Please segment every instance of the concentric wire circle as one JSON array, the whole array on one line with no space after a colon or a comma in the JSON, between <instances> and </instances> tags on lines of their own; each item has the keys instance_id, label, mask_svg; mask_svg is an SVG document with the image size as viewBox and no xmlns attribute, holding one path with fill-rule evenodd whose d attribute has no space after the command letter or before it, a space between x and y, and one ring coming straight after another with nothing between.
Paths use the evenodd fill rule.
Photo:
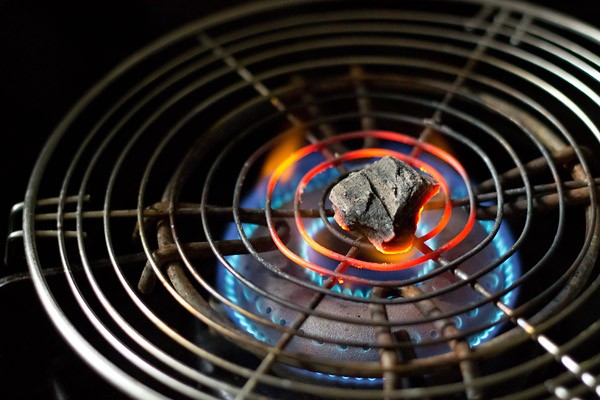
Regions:
<instances>
[{"instance_id":1,"label":"concentric wire circle","mask_svg":"<svg viewBox=\"0 0 600 400\"><path fill-rule=\"evenodd\" d=\"M78 102L49 139L33 171L25 199L23 227L27 258L36 289L54 323L76 350L105 378L132 396L142 398L386 398L577 397L599 392L598 301L598 229L595 182L583 145L598 150L599 32L584 24L543 9L518 3L465 1L381 2L377 3L294 1L250 3L197 21L140 50L106 76ZM338 280L312 275L280 254L271 236L282 237L281 244L295 244L294 208L249 207L254 190L273 176L266 159L285 142L293 151L318 142L334 159L346 151L335 146L342 132L401 131L421 148L440 148L461 162L471 182L462 185L448 177L454 217L473 222L473 233L444 254L422 244L417 250L434 261L407 275L350 277L362 285L360 291L338 283L349 278L343 271L320 271ZM355 138L349 150L387 148L371 138ZM321 220L324 206L295 211L303 219ZM46 279L44 270L58 263L64 267L64 280ZM405 146L393 150L417 159L427 156ZM42 231L56 231L56 241L42 238ZM277 201L293 204L294 186L288 198Z\"/></svg>"},{"instance_id":2,"label":"concentric wire circle","mask_svg":"<svg viewBox=\"0 0 600 400\"><path fill-rule=\"evenodd\" d=\"M303 176L296 189L294 199L294 217L298 231L311 248L340 262L345 262L356 267L384 271L389 271L407 268L424 263L456 245L469 233L475 218L475 208L471 206L468 222L457 237L451 239L448 243L441 246L439 250L426 254L419 258L396 263L378 263L366 262L336 253L314 241L307 233L300 214L299 205L301 201L301 195L312 178L326 169L345 161L360 158L382 157L386 155L394 157L403 161L414 167L427 169L442 186L445 197L444 213L438 224L425 234L416 239L424 242L430 239L442 230L449 220L451 211L450 198L450 192L443 176L431 166L403 154L391 150L368 148L345 153L341 156L317 165ZM328 275L330 271L320 266L303 259L297 255L290 252L277 233L272 218L272 211L271 206L273 191L278 180L285 171L295 161L334 140L330 140L317 143L300 149L284 161L273 173L270 177L267 189L265 209L270 233L279 250L298 264L324 275ZM417 144L417 140L394 133L376 132L366 133L340 135L334 138L338 141L353 137L369 137L392 138L398 141L404 141ZM459 163L448 154L440 150L438 154L447 156L449 160L455 162L456 167L460 168L466 185L470 187L468 179ZM422 144L427 148L432 149L432 147ZM353 279L347 275L346 279Z\"/></svg>"}]
</instances>

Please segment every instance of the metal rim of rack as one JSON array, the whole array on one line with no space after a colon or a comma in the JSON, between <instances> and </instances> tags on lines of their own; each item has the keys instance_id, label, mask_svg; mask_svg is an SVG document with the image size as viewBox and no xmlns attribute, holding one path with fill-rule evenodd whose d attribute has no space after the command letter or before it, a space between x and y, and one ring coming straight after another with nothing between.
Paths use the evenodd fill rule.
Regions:
<instances>
[{"instance_id":1,"label":"metal rim of rack","mask_svg":"<svg viewBox=\"0 0 600 400\"><path fill-rule=\"evenodd\" d=\"M314 301L307 307L286 303L304 316L285 328L241 308L219 293L194 267L193 258L210 253L228 267L224 254L239 252L239 243L219 243L212 238L210 218L232 218L240 229L241 220L265 218L265 210L240 210L238 184L232 209L208 204L211 180L228 151L239 143L243 134L226 147L210 168L200 204L182 206L178 197L194 165L226 126L226 121L259 105L272 103L272 112L245 129L247 136L277 117L304 129L307 141L312 141L340 119L360 120L365 130L373 129L378 120L395 120L421 127L423 141L434 130L465 145L490 168L497 209L488 209L487 218L496 219L496 231L512 195L501 189L500 179L522 178L525 186L515 192L526 198L521 206L528 227L535 207L551 204L560 213L555 242L563 235L565 209L573 198L596 205L596 191L585 153L562 124L541 101L474 69L479 65L490 65L539 89L575 116L590 134L600 139L600 132L579 106L535 74L502 58L532 64L573 87L585 98L600 104L597 94L570 72L518 46L535 46L537 50L558 56L567 65L598 80L600 60L584 48L552 32L555 28L597 43L600 32L586 25L538 7L510 2L455 2L476 8L472 17L428 12L397 12L377 10L310 12L311 21L295 16L219 34L219 25L286 7L293 9L311 1L298 1L289 3L267 2L239 7L193 23L142 49L106 76L71 110L50 138L33 171L23 207L23 236L31 277L49 315L68 341L100 374L132 396L144 398L163 398L162 387L181 395L196 398L214 398L206 389L229 393L238 398L263 398L254 390L260 385L289 390L290 381L268 374L277 361L340 375L359 374L384 377L384 387L376 390L332 387L294 380L294 392L333 398L416 398L463 393L469 398L479 398L487 386L504 382L530 369L553 363L563 366L564 372L521 393L523 399L549 393L560 398L575 398L589 388L600 396L598 381L590 372L600 364L597 356L578 364L568 353L600 330L597 322L560 347L543 334L596 292L600 279L588 280L599 250L596 237L600 231L596 206L586 207L586 235L578 256L558 281L515 310L502 303L502 296L536 275L555 249L554 242L545 256L511 287L497 293L489 293L476 279L501 264L497 261L471 277L460 269L460 263L437 258L441 271L450 271L460 280L442 291L469 286L483 297L479 304L494 303L516 327L472 350L464 339L473 332L460 332L450 324L443 325L441 338L424 343L448 343L452 351L443 356L392 363L395 349L413 345L390 341L389 327L396 325L380 312L385 305L413 302L423 304L440 292L420 293L412 284L429 277L383 284L370 298L360 299L301 281L270 266L282 278L315 291ZM144 273L149 282L156 278L179 305L218 333L263 358L256 371L215 355L167 325L144 300L126 275L112 240L111 222L116 217L138 218L139 233L148 263ZM215 379L161 349L123 317L94 276L93 261L87 256L83 224L88 217L102 220L109 261L130 302L163 334L188 352L244 379L239 386ZM185 41L191 48L173 56L161 67L150 72L104 113L82 142L66 172L56 203L57 213L38 213L38 193L49 163L79 116L124 75ZM315 337L298 331L307 315L379 327L380 363L343 363L287 352L284 347L294 336ZM113 188L133 148L153 122L188 95L231 73L239 78L231 85L205 96L188 114L178 119L151 153L140 178L137 209L113 210ZM128 362L158 385L142 383L98 350L68 318L44 276L45 263L38 255L37 237L45 235L35 228L43 219L56 221L56 235L67 282L81 310L103 339ZM146 191L157 163L170 141L186 124L212 104L247 89L256 96L232 108L191 150L187 149L159 204L147 204ZM90 181L102 154L135 114L144 111L151 101L196 71L214 64L215 68L161 104L126 141L108 177L102 211L84 210ZM275 57L293 56L297 52L351 45L402 47L459 57L465 63L459 68L391 55L346 56L288 64L254 74L251 68ZM536 161L522 162L507 141L488 124L451 106L458 97L513 123L539 149L539 162L550 170L556 186L535 187L528 182ZM283 332L276 346L256 341L221 318L194 287L200 286L215 300L260 323ZM490 155L442 121L447 114L459 118L502 144L515 163L515 172L495 171ZM477 363L528 340L536 341L548 354L485 376L477 376ZM429 370L435 366L457 366L462 373L462 382L433 387L399 388L399 374ZM320 313L315 308L323 296L370 303L372 321L363 321ZM321 92L354 84L355 94L313 98L301 76L305 70L347 67L348 74L310 88ZM296 110L312 107L316 111L330 100L357 100L357 111L330 117L315 116L307 123L296 116ZM202 246L182 242L177 230L178 214L200 215L207 240ZM417 103L432 110L430 119L373 110L373 99ZM371 68L382 66L423 68L431 73L453 77L447 83L427 76L410 83L395 76L369 72ZM71 271L82 268L92 293L114 328L105 323L90 303ZM416 85L442 97L393 96L377 85L399 86ZM373 36L344 37L355 32L351 21L365 21ZM279 304L287 301L262 290L239 274L238 281ZM428 39L399 41L376 36L384 33L423 35ZM566 159L571 165L572 182L562 183L557 166ZM104 127L111 127L90 159L82 158ZM514 116L520 106L536 112L544 124ZM146 219L158 217L158 249L154 248ZM463 89L466 81L518 103L519 107L496 96ZM467 309L444 314L435 310L419 322L451 318ZM258 259L261 243L242 237L243 246ZM471 192L468 199L456 199L456 204L481 203L486 194ZM261 48L295 36L304 40L293 46ZM267 82L289 76L288 84L270 89ZM68 236L74 236L79 250L73 254L66 244ZM303 103L287 105L286 99L304 93ZM341 35L330 39L311 40L311 34ZM76 221L74 233L63 228L70 218ZM444 35L453 34L454 45L444 45ZM65 210L72 201L77 206L74 213ZM496 40L498 36L511 38L509 44ZM401 20L407 24L385 24ZM362 345L345 341L336 344ZM136 350L126 343L134 341Z\"/></svg>"}]
</instances>

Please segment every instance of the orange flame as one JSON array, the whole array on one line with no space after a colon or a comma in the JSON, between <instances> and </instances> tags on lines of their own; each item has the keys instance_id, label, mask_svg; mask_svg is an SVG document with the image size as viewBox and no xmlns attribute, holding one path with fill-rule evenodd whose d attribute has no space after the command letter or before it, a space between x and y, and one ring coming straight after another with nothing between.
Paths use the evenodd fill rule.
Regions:
<instances>
[{"instance_id":1,"label":"orange flame","mask_svg":"<svg viewBox=\"0 0 600 400\"><path fill-rule=\"evenodd\" d=\"M435 129L431 129L427 137L426 141L430 144L451 154L453 153L452 148L449 140L446 136L441 134Z\"/></svg>"},{"instance_id":2,"label":"orange flame","mask_svg":"<svg viewBox=\"0 0 600 400\"><path fill-rule=\"evenodd\" d=\"M261 172L261 177L265 177L271 174L283 163L288 159L289 155L293 153L303 145L303 135L304 129L299 126L293 126L284 131L280 136L276 144L266 156ZM292 166L284 171L281 176L281 180L284 182L288 182L294 174L294 167Z\"/></svg>"}]
</instances>

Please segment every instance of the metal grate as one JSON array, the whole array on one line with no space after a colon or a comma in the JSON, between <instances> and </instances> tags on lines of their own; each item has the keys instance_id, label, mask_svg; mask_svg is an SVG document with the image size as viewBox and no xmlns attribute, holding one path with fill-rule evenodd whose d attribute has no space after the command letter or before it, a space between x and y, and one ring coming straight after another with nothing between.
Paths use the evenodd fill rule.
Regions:
<instances>
[{"instance_id":1,"label":"metal grate","mask_svg":"<svg viewBox=\"0 0 600 400\"><path fill-rule=\"evenodd\" d=\"M590 165L600 137L598 127L599 31L550 11L517 3L461 1L376 4L298 1L253 3L211 16L178 30L134 54L89 91L63 120L39 157L22 207L23 230L12 229L10 240L23 236L32 280L53 321L77 351L105 378L132 396L143 398L441 398L581 398L599 394L599 315L593 305L598 299L598 233L595 180ZM243 207L243 198L265 156L288 131L300 132L304 147L312 143L324 158L334 162L346 150L342 132L402 132L413 141L407 156L419 159L431 142L452 148L475 184L466 185L466 196L451 198L453 210L472 211L479 221L492 220L484 239L454 258L417 239L416 248L436 265L425 274L397 279L369 279L352 276L346 258L318 284L266 256L278 249L270 236L246 234L247 225L267 226L286 242L294 232L294 214L326 224L331 214L324 201L326 189L317 208ZM311 294L301 302L264 289L254 275L240 272L230 258L244 253L258 262L261 276L276 276L284 287ZM252 302L267 301L280 313L294 317L277 321L235 300L218 287L218 268L225 268ZM293 350L293 341L376 351L377 361L351 360ZM516 238L498 257L472 271L463 266L492 243L503 224L509 224ZM505 287L488 289L482 281L519 252L523 273ZM457 318L486 306L498 312L496 318L462 330ZM351 328L348 338L302 328L314 320ZM368 297L334 290L337 281L348 278L371 288ZM466 290L477 300L468 305L440 306L440 296ZM432 337L416 342L407 333L406 326L433 324ZM273 333L271 341L255 338L231 314ZM408 304L420 313L417 320L394 320L394 308ZM365 246L360 237L345 236L347 257L357 257ZM323 305L341 301L364 312L346 316ZM355 147L374 148L385 138L363 133ZM69 290L47 279L61 265ZM496 336L480 344L469 339L494 327ZM442 275L454 278L442 287L426 286ZM448 351L423 357L419 351L439 346ZM237 238L225 238L225 226L236 226ZM357 340L351 329L370 332ZM444 207L433 200L428 209Z\"/></svg>"}]
</instances>

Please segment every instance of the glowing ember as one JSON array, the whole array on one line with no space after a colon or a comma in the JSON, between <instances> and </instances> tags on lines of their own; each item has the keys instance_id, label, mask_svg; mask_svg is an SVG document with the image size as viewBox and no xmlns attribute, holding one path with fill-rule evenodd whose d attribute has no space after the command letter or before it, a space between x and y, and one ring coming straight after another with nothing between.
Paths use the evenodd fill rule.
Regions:
<instances>
[{"instance_id":1,"label":"glowing ember","mask_svg":"<svg viewBox=\"0 0 600 400\"><path fill-rule=\"evenodd\" d=\"M406 252L411 248L419 216L424 204L439 191L439 184L430 177L419 172L408 164L392 157L387 156L358 171L352 173L333 188L329 197L335 211L335 219L343 229L357 231L363 234L380 252L387 253Z\"/></svg>"}]
</instances>

